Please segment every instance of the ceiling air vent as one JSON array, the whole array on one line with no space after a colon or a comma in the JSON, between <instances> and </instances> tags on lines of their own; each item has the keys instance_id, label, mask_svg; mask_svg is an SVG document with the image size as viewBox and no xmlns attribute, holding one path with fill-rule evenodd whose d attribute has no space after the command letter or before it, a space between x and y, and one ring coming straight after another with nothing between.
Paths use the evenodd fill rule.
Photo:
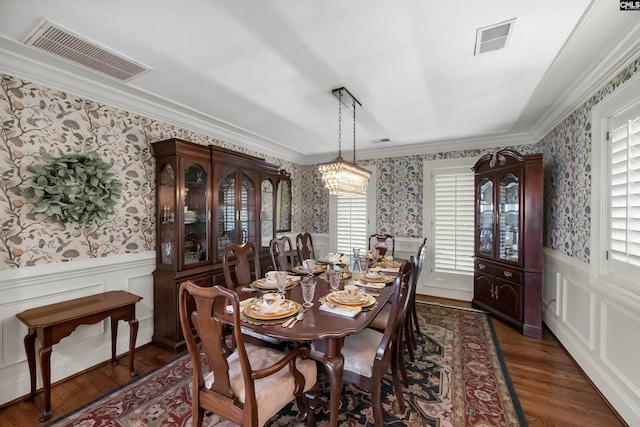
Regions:
<instances>
[{"instance_id":1,"label":"ceiling air vent","mask_svg":"<svg viewBox=\"0 0 640 427\"><path fill-rule=\"evenodd\" d=\"M80 36L50 21L45 20L25 39L25 45L34 47L54 55L107 75L124 82L150 71L150 68L135 62L115 52L108 50L94 42Z\"/></svg>"},{"instance_id":2,"label":"ceiling air vent","mask_svg":"<svg viewBox=\"0 0 640 427\"><path fill-rule=\"evenodd\" d=\"M501 49L506 47L513 30L513 26L515 22L515 18L511 20L478 29L476 36L476 42L474 55L478 55L484 53Z\"/></svg>"}]
</instances>

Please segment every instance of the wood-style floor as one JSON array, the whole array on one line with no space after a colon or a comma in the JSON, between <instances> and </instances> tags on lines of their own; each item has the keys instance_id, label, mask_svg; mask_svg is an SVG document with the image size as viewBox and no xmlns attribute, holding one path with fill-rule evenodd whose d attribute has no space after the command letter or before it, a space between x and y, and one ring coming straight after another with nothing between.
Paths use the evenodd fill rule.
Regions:
<instances>
[{"instance_id":1,"label":"wood-style floor","mask_svg":"<svg viewBox=\"0 0 640 427\"><path fill-rule=\"evenodd\" d=\"M529 426L600 426L614 427L626 425L609 406L564 350L554 336L545 328L542 340L537 340L525 337L495 319L494 324L508 370L528 422ZM127 355L117 365L103 364L53 385L52 390L52 420L85 404L113 389L132 380L127 369ZM20 399L0 409L0 426L24 427L42 425L38 420L40 412L34 404ZM135 366L139 373L143 374L171 360L176 356L151 345L137 349ZM470 308L470 303L432 298L422 299ZM40 401L40 393L36 399Z\"/></svg>"}]
</instances>

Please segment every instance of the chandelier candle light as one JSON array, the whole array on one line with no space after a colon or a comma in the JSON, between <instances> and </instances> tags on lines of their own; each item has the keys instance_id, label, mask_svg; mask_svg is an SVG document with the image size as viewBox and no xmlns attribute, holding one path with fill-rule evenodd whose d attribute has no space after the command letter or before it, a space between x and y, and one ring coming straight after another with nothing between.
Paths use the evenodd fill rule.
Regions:
<instances>
[{"instance_id":1,"label":"chandelier candle light","mask_svg":"<svg viewBox=\"0 0 640 427\"><path fill-rule=\"evenodd\" d=\"M366 190L371 172L357 165L356 160L356 106L362 106L358 100L345 88L341 87L332 91L333 95L338 99L338 139L339 149L338 156L333 162L325 163L319 165L319 171L322 175L323 181L330 194L347 196L362 195ZM343 102L347 107L353 107L353 163L342 159L341 150L342 131L341 126L342 106Z\"/></svg>"}]
</instances>

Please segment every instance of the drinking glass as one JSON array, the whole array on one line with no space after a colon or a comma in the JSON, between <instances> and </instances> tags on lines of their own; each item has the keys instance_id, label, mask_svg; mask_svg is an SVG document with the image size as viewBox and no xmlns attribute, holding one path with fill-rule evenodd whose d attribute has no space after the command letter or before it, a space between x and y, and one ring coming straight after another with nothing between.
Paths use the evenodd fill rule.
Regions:
<instances>
[{"instance_id":1,"label":"drinking glass","mask_svg":"<svg viewBox=\"0 0 640 427\"><path fill-rule=\"evenodd\" d=\"M302 293L304 301L303 306L306 307L310 307L314 305L312 301L314 297L316 281L310 278L305 278L301 283Z\"/></svg>"},{"instance_id":2,"label":"drinking glass","mask_svg":"<svg viewBox=\"0 0 640 427\"><path fill-rule=\"evenodd\" d=\"M277 288L279 293L284 294L285 292L287 282L287 278L288 274L286 271L277 271L276 274L276 278Z\"/></svg>"},{"instance_id":3,"label":"drinking glass","mask_svg":"<svg viewBox=\"0 0 640 427\"><path fill-rule=\"evenodd\" d=\"M331 271L329 272L328 273L328 278L330 287L332 291L336 291L339 289L340 283L340 279L341 273L338 271Z\"/></svg>"},{"instance_id":4,"label":"drinking glass","mask_svg":"<svg viewBox=\"0 0 640 427\"><path fill-rule=\"evenodd\" d=\"M366 274L368 271L368 266L369 266L367 257L365 256L363 257L359 257L357 261L360 271L362 274Z\"/></svg>"},{"instance_id":5,"label":"drinking glass","mask_svg":"<svg viewBox=\"0 0 640 427\"><path fill-rule=\"evenodd\" d=\"M305 261L304 259L304 264L308 273L309 276L313 276L314 275L315 265L315 260L313 259L306 259Z\"/></svg>"}]
</instances>

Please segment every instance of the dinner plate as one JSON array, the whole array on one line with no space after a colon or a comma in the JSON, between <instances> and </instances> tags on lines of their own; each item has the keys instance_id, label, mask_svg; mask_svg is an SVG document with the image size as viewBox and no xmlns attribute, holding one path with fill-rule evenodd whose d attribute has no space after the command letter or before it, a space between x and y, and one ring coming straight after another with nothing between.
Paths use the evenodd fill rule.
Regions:
<instances>
[{"instance_id":1,"label":"dinner plate","mask_svg":"<svg viewBox=\"0 0 640 427\"><path fill-rule=\"evenodd\" d=\"M294 272L300 274L308 274L308 270L305 268L301 266L296 266L292 268ZM325 267L323 266L315 266L314 269L313 274L318 274L324 271Z\"/></svg>"},{"instance_id":2,"label":"dinner plate","mask_svg":"<svg viewBox=\"0 0 640 427\"><path fill-rule=\"evenodd\" d=\"M299 303L289 300L285 300L282 305L283 307L279 310L272 313L263 311L262 301L247 305L244 309L244 314L252 318L260 320L272 320L285 318L296 314L302 307Z\"/></svg>"},{"instance_id":3,"label":"dinner plate","mask_svg":"<svg viewBox=\"0 0 640 427\"><path fill-rule=\"evenodd\" d=\"M277 289L277 282L275 281L271 282L264 279L259 279L251 283L251 287L257 289L269 290L273 290ZM287 280L286 289L290 288L295 286L296 282L292 280Z\"/></svg>"},{"instance_id":4,"label":"dinner plate","mask_svg":"<svg viewBox=\"0 0 640 427\"><path fill-rule=\"evenodd\" d=\"M357 307L367 307L375 304L376 300L374 296L366 293L358 292L356 298L352 298L347 296L344 291L336 291L329 293L326 297L327 301L334 304Z\"/></svg>"},{"instance_id":5,"label":"dinner plate","mask_svg":"<svg viewBox=\"0 0 640 427\"><path fill-rule=\"evenodd\" d=\"M365 282L376 283L387 283L393 281L395 277L393 276L388 275L384 274L380 274L376 277L369 277L365 274L361 274L359 277L360 280Z\"/></svg>"}]
</instances>

